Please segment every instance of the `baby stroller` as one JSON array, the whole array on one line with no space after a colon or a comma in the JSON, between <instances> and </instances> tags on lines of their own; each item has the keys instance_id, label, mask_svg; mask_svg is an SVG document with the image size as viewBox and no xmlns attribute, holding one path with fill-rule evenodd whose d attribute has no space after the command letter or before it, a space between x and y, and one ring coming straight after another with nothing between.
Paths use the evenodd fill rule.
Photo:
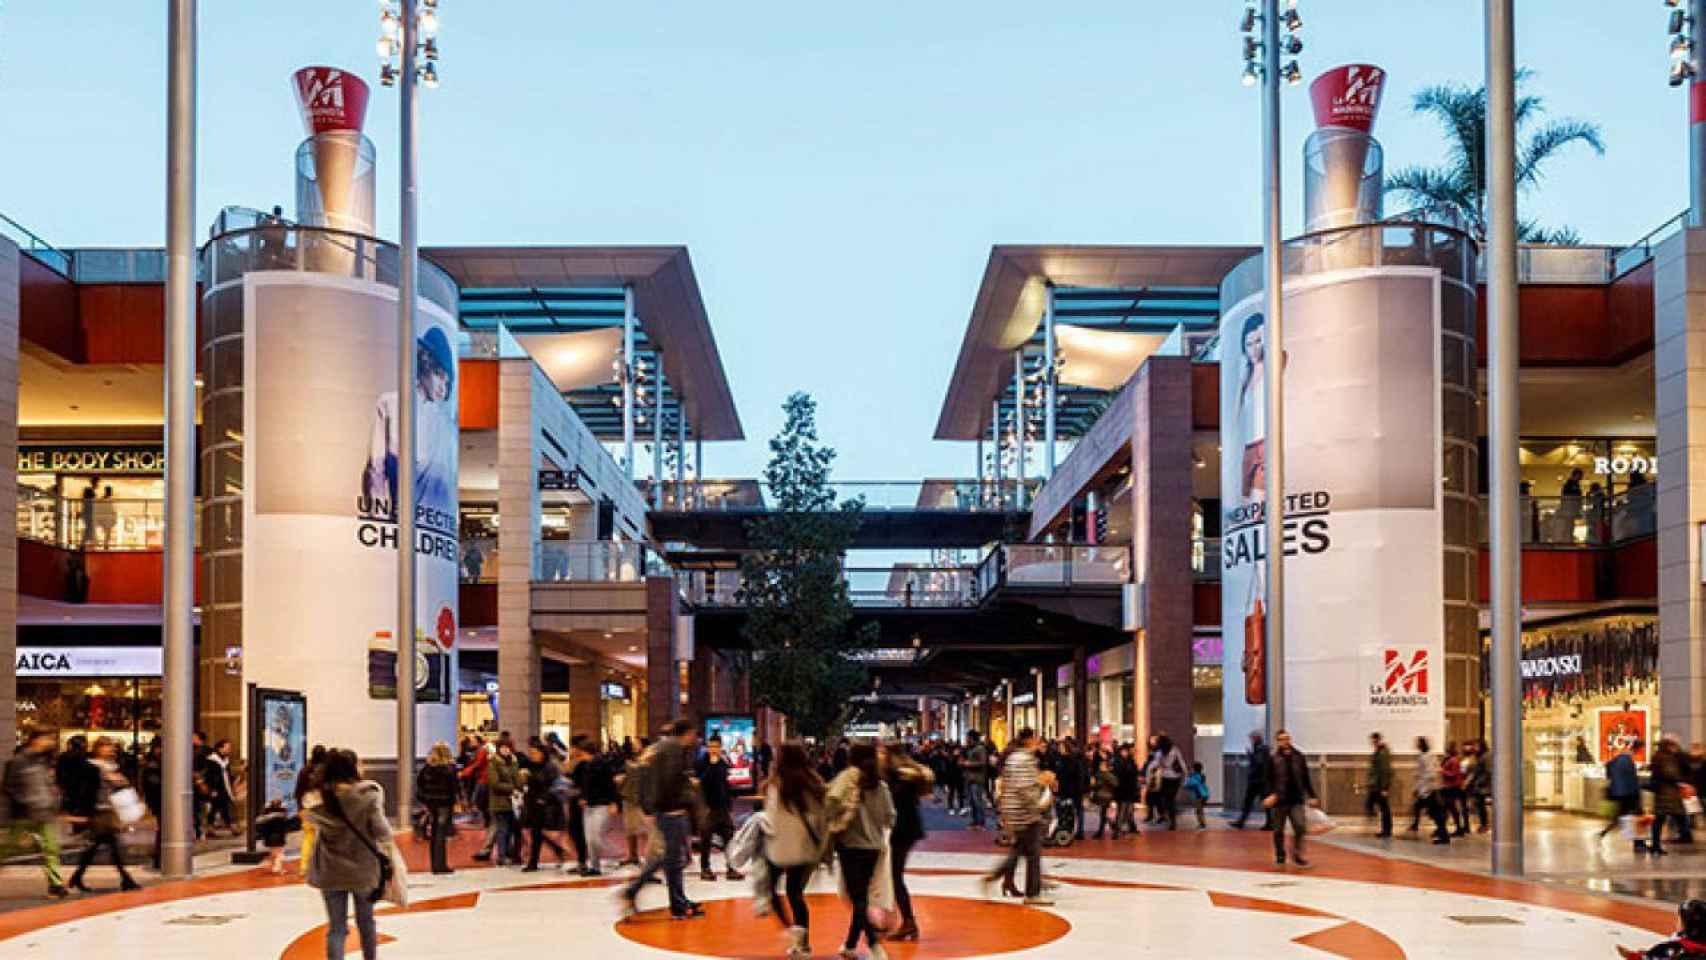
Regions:
<instances>
[{"instance_id":1,"label":"baby stroller","mask_svg":"<svg viewBox=\"0 0 1706 960\"><path fill-rule=\"evenodd\" d=\"M1045 846L1064 847L1071 845L1078 830L1078 810L1073 801L1055 796L1051 804L1051 810L1044 815L1045 832L1042 839Z\"/></svg>"}]
</instances>

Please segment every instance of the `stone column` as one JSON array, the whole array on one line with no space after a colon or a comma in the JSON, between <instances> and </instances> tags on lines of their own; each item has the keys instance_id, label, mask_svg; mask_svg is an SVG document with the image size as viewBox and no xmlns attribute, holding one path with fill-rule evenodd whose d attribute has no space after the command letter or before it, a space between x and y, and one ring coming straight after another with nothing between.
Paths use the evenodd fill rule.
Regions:
<instances>
[{"instance_id":1,"label":"stone column","mask_svg":"<svg viewBox=\"0 0 1706 960\"><path fill-rule=\"evenodd\" d=\"M1133 576L1138 585L1139 627L1134 636L1134 736L1140 747L1152 733L1168 733L1189 759L1193 753L1193 576L1190 553L1193 492L1191 389L1190 359L1182 357L1151 357L1140 369L1130 390L1134 409L1132 439Z\"/></svg>"},{"instance_id":2,"label":"stone column","mask_svg":"<svg viewBox=\"0 0 1706 960\"><path fill-rule=\"evenodd\" d=\"M19 281L19 250L10 240L0 236L0 515L15 516L17 493L16 472L18 431ZM0 539L0 596L0 653L6 663L14 663L16 658L17 568L17 539L13 536ZM11 745L16 740L16 680L14 671L0 670L0 744Z\"/></svg>"},{"instance_id":3,"label":"stone column","mask_svg":"<svg viewBox=\"0 0 1706 960\"><path fill-rule=\"evenodd\" d=\"M540 732L541 648L531 626L531 590L540 534L540 504L538 492L533 401L534 369L530 359L500 360L498 425L499 545L497 593L499 701L499 729L510 731L520 743Z\"/></svg>"},{"instance_id":4,"label":"stone column","mask_svg":"<svg viewBox=\"0 0 1706 960\"><path fill-rule=\"evenodd\" d=\"M1706 521L1706 229L1694 228L1668 238L1656 251L1654 276L1656 419L1659 468L1657 475L1658 579L1660 610L1660 729L1685 743L1706 740L1706 605L1702 601L1702 561L1699 530Z\"/></svg>"},{"instance_id":5,"label":"stone column","mask_svg":"<svg viewBox=\"0 0 1706 960\"><path fill-rule=\"evenodd\" d=\"M571 727L575 735L585 734L601 742L605 740L602 691L601 687L603 672L597 663L573 664L569 671Z\"/></svg>"}]
</instances>

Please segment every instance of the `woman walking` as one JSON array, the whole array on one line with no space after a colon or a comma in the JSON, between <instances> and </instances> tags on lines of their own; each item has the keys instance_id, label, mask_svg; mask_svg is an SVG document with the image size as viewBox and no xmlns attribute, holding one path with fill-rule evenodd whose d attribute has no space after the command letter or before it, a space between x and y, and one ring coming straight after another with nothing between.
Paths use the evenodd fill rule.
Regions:
<instances>
[{"instance_id":1,"label":"woman walking","mask_svg":"<svg viewBox=\"0 0 1706 960\"><path fill-rule=\"evenodd\" d=\"M1116 779L1115 798L1117 806L1114 834L1116 840L1122 827L1135 835L1140 831L1135 819L1135 808L1139 799L1142 775L1133 753L1133 747L1130 743L1121 745L1113 766Z\"/></svg>"},{"instance_id":2,"label":"woman walking","mask_svg":"<svg viewBox=\"0 0 1706 960\"><path fill-rule=\"evenodd\" d=\"M113 802L113 793L129 788L129 783L119 770L116 740L101 736L95 743L89 758L98 775L92 808L83 812L88 818L89 838L69 883L70 888L91 893L84 881L85 872L94 862L101 848L107 847L120 878L122 891L139 890L140 886L127 871L123 859L119 836L123 825Z\"/></svg>"},{"instance_id":3,"label":"woman walking","mask_svg":"<svg viewBox=\"0 0 1706 960\"><path fill-rule=\"evenodd\" d=\"M536 743L530 746L528 751L530 764L527 770L523 799L523 824L530 832L530 844L528 861L522 872L536 872L539 868L539 860L543 847L549 847L556 856L560 869L566 867L567 861L565 850L548 832L563 827L564 804L551 790L560 775L559 768L544 746Z\"/></svg>"},{"instance_id":4,"label":"woman walking","mask_svg":"<svg viewBox=\"0 0 1706 960\"><path fill-rule=\"evenodd\" d=\"M1163 734L1158 738L1155 763L1157 779L1159 783L1159 822L1164 820L1169 830L1176 830L1178 813L1177 807L1179 791L1188 771L1182 752L1168 735ZM1156 803L1156 794L1152 793L1151 805Z\"/></svg>"},{"instance_id":5,"label":"woman walking","mask_svg":"<svg viewBox=\"0 0 1706 960\"><path fill-rule=\"evenodd\" d=\"M880 773L878 753L874 746L862 743L851 747L848 754L848 765L831 783L827 795L829 828L842 870L842 878L852 910L850 925L840 956L843 960L858 960L857 946L860 936L864 937L870 949L870 960L888 960L881 943L881 934L872 924L870 916L870 889L886 844L886 832L895 825L896 813L890 792Z\"/></svg>"},{"instance_id":6,"label":"woman walking","mask_svg":"<svg viewBox=\"0 0 1706 960\"><path fill-rule=\"evenodd\" d=\"M327 915L326 960L342 960L346 954L349 906L353 902L363 960L373 960L377 957L378 936L374 918L374 904L382 885L381 860L391 856L392 834L383 809L383 792L377 783L362 778L357 756L349 750L329 750L321 766L317 802L307 808L304 819L314 824L316 836L307 876L307 884L321 891Z\"/></svg>"},{"instance_id":7,"label":"woman walking","mask_svg":"<svg viewBox=\"0 0 1706 960\"><path fill-rule=\"evenodd\" d=\"M769 863L770 907L784 927L788 941L787 960L810 960L809 932L810 914L805 895L806 886L825 853L824 840L827 830L825 815L826 789L803 746L798 743L784 743L777 757L776 766L764 790L764 809L768 822L763 855ZM786 891L786 903L776 890L780 883Z\"/></svg>"},{"instance_id":8,"label":"woman walking","mask_svg":"<svg viewBox=\"0 0 1706 960\"><path fill-rule=\"evenodd\" d=\"M920 934L905 877L906 864L912 849L925 835L920 806L921 800L931 792L934 780L933 772L913 760L904 742L894 741L887 745L880 758L896 812L895 824L890 837L891 874L896 903L902 922L889 938L896 941L917 940Z\"/></svg>"},{"instance_id":9,"label":"woman walking","mask_svg":"<svg viewBox=\"0 0 1706 960\"><path fill-rule=\"evenodd\" d=\"M430 846L431 868L434 874L452 874L447 857L447 843L453 829L453 816L459 792L459 782L451 751L446 743L439 742L430 750L425 764L417 776L417 798L426 807Z\"/></svg>"},{"instance_id":10,"label":"woman walking","mask_svg":"<svg viewBox=\"0 0 1706 960\"><path fill-rule=\"evenodd\" d=\"M1099 821L1095 839L1101 839L1110 826L1111 814L1116 808L1118 780L1109 757L1098 748L1091 758L1091 803L1099 812ZM1120 826L1117 820L1112 821L1113 837L1116 841L1119 837Z\"/></svg>"}]
</instances>

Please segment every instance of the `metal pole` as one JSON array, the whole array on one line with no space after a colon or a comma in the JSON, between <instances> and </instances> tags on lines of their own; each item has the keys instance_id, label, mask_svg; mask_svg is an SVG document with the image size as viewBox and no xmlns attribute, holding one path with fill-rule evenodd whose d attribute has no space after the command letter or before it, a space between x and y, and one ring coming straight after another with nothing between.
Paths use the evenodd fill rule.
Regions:
<instances>
[{"instance_id":1,"label":"metal pole","mask_svg":"<svg viewBox=\"0 0 1706 960\"><path fill-rule=\"evenodd\" d=\"M975 476L977 483L977 503L981 505L985 504L987 499L986 474L984 463L984 442L981 434L976 438L975 449Z\"/></svg>"},{"instance_id":2,"label":"metal pole","mask_svg":"<svg viewBox=\"0 0 1706 960\"><path fill-rule=\"evenodd\" d=\"M632 285L624 285L624 303L621 372L624 457L623 462L627 481L632 482L634 478L634 445L635 441L634 406L635 402L633 376L635 321L635 303Z\"/></svg>"},{"instance_id":3,"label":"metal pole","mask_svg":"<svg viewBox=\"0 0 1706 960\"><path fill-rule=\"evenodd\" d=\"M193 656L192 608L194 603L194 483L196 456L195 378L195 264L194 219L196 160L196 0L171 0L168 15L167 245L165 284L166 323L165 384L165 565L163 587L164 656L161 851L163 876L177 880L193 873L193 736L196 671Z\"/></svg>"},{"instance_id":4,"label":"metal pole","mask_svg":"<svg viewBox=\"0 0 1706 960\"><path fill-rule=\"evenodd\" d=\"M1263 213L1264 227L1263 250L1267 318L1264 355L1265 406L1264 469L1265 473L1266 643L1266 687L1268 743L1285 724L1285 604L1283 571L1284 559L1283 302L1283 261L1281 188L1281 114L1280 25L1278 0L1264 0L1263 13Z\"/></svg>"},{"instance_id":5,"label":"metal pole","mask_svg":"<svg viewBox=\"0 0 1706 960\"><path fill-rule=\"evenodd\" d=\"M1046 287L1046 302L1043 320L1045 347L1044 381L1045 387L1044 412L1044 476L1051 479L1056 467L1057 365L1057 348L1055 330L1055 287L1051 281Z\"/></svg>"},{"instance_id":6,"label":"metal pole","mask_svg":"<svg viewBox=\"0 0 1706 960\"><path fill-rule=\"evenodd\" d=\"M1521 644L1520 601L1521 577L1518 440L1518 374L1519 360L1515 127L1514 0L1485 0L1488 173L1487 203L1489 232L1487 243L1489 436L1491 525L1490 530L1494 790L1493 873L1520 876L1524 871L1521 745L1522 697L1520 670Z\"/></svg>"},{"instance_id":7,"label":"metal pole","mask_svg":"<svg viewBox=\"0 0 1706 960\"><path fill-rule=\"evenodd\" d=\"M398 578L396 647L397 755L396 821L402 828L410 824L414 795L416 646L416 539L415 442L416 396L415 319L417 294L418 245L417 132L416 0L402 0L400 103L400 242L398 338L398 443L397 458Z\"/></svg>"},{"instance_id":8,"label":"metal pole","mask_svg":"<svg viewBox=\"0 0 1706 960\"><path fill-rule=\"evenodd\" d=\"M1693 76L1689 84L1689 163L1690 209L1688 222L1691 227L1706 227L1706 37L1702 37L1702 28L1706 26L1706 0L1688 0L1690 21L1686 33L1695 40L1691 58Z\"/></svg>"},{"instance_id":9,"label":"metal pole","mask_svg":"<svg viewBox=\"0 0 1706 960\"><path fill-rule=\"evenodd\" d=\"M705 474L703 463L703 441L702 436L696 434L694 440L695 447L694 460L695 482L695 506L702 506Z\"/></svg>"},{"instance_id":10,"label":"metal pole","mask_svg":"<svg viewBox=\"0 0 1706 960\"><path fill-rule=\"evenodd\" d=\"M680 493L680 489L685 480L687 429L685 403L682 398L678 398L677 411L677 440L676 444L677 458L675 473L675 479L678 489L678 497Z\"/></svg>"},{"instance_id":11,"label":"metal pole","mask_svg":"<svg viewBox=\"0 0 1706 960\"><path fill-rule=\"evenodd\" d=\"M660 354L654 361L656 365L653 434L653 509L661 509L662 502L664 422L664 380Z\"/></svg>"},{"instance_id":12,"label":"metal pole","mask_svg":"<svg viewBox=\"0 0 1706 960\"><path fill-rule=\"evenodd\" d=\"M992 401L991 441L992 457L992 476L995 494L994 504L999 509L1004 503L1004 472L1001 460L1002 448L1000 433L1000 412L999 397Z\"/></svg>"},{"instance_id":13,"label":"metal pole","mask_svg":"<svg viewBox=\"0 0 1706 960\"><path fill-rule=\"evenodd\" d=\"M1014 430L1016 450L1016 504L1021 510L1025 505L1026 458L1028 450L1024 374L1024 353L1022 347L1015 352L1014 371L1014 387L1015 401Z\"/></svg>"}]
</instances>

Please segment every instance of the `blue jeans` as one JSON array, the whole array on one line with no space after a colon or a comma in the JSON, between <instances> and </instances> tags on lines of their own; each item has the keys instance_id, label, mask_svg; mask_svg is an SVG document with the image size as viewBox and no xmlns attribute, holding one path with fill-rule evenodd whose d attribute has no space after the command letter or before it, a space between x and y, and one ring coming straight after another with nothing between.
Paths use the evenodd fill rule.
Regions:
<instances>
[{"instance_id":1,"label":"blue jeans","mask_svg":"<svg viewBox=\"0 0 1706 960\"><path fill-rule=\"evenodd\" d=\"M346 943L348 931L347 906L353 900L355 906L356 922L364 960L374 960L377 956L378 936L374 916L374 904L365 893L336 890L321 890L328 918L326 941L326 960L343 960L346 954Z\"/></svg>"},{"instance_id":2,"label":"blue jeans","mask_svg":"<svg viewBox=\"0 0 1706 960\"><path fill-rule=\"evenodd\" d=\"M514 814L510 811L499 811L493 814L491 851L494 858L494 862L500 866L519 858L511 853L516 850L519 834Z\"/></svg>"},{"instance_id":3,"label":"blue jeans","mask_svg":"<svg viewBox=\"0 0 1706 960\"><path fill-rule=\"evenodd\" d=\"M691 825L690 817L685 812L658 815L657 824L664 841L664 850L661 857L647 859L641 872L626 888L625 896L630 900L634 899L660 868L665 872L671 914L683 914L692 906L685 893L683 872L688 858L688 848Z\"/></svg>"},{"instance_id":4,"label":"blue jeans","mask_svg":"<svg viewBox=\"0 0 1706 960\"><path fill-rule=\"evenodd\" d=\"M985 818L982 807L984 786L980 783L973 781L968 782L965 789L970 813L970 824L974 826L980 826L984 824Z\"/></svg>"}]
</instances>

